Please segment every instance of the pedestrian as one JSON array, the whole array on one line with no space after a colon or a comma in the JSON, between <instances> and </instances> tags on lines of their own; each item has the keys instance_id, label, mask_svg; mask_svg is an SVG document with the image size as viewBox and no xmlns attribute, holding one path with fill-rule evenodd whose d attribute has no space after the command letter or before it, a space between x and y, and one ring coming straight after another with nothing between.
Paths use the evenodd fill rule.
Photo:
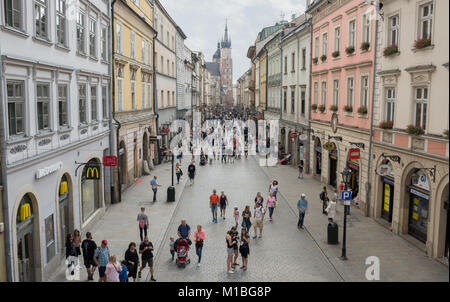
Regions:
<instances>
[{"instance_id":1,"label":"pedestrian","mask_svg":"<svg viewBox=\"0 0 450 302\"><path fill-rule=\"evenodd\" d=\"M158 187L161 187L161 185L159 185L157 180L157 176L154 176L154 177L151 181L150 183L154 194L153 197L153 202L156 202L157 200L157 191Z\"/></svg>"},{"instance_id":2,"label":"pedestrian","mask_svg":"<svg viewBox=\"0 0 450 302\"><path fill-rule=\"evenodd\" d=\"M77 252L77 263L79 263L78 260L78 256L81 255L81 248L82 238L79 230L77 229L75 229L74 232L74 245ZM79 269L79 265L78 266L77 264L76 269Z\"/></svg>"},{"instance_id":3,"label":"pedestrian","mask_svg":"<svg viewBox=\"0 0 450 302\"><path fill-rule=\"evenodd\" d=\"M125 253L125 260L128 272L128 277L129 277L133 278L133 282L136 282L137 272L139 265L139 258L138 253L136 249L136 244L135 242L131 242L128 247L127 251Z\"/></svg>"},{"instance_id":4,"label":"pedestrian","mask_svg":"<svg viewBox=\"0 0 450 302\"><path fill-rule=\"evenodd\" d=\"M326 186L324 186L322 191L319 196L321 201L322 201L323 206L322 209L323 214L327 215L326 211L328 200L328 195Z\"/></svg>"},{"instance_id":5,"label":"pedestrian","mask_svg":"<svg viewBox=\"0 0 450 302\"><path fill-rule=\"evenodd\" d=\"M336 202L334 198L332 198L328 205L326 209L326 211L328 215L328 220L329 222L333 222L334 219L336 214L336 206L337 206Z\"/></svg>"},{"instance_id":6,"label":"pedestrian","mask_svg":"<svg viewBox=\"0 0 450 302\"><path fill-rule=\"evenodd\" d=\"M120 265L117 261L116 256L112 253L109 259L109 263L106 266L106 272L105 270L106 278L106 282L120 282L120 278L119 277L121 270L122 270Z\"/></svg>"},{"instance_id":7,"label":"pedestrian","mask_svg":"<svg viewBox=\"0 0 450 302\"><path fill-rule=\"evenodd\" d=\"M142 243L143 239L143 231L145 238L147 235L147 231L149 224L148 216L145 212L145 208L143 207L141 207L141 212L138 214L137 219L137 221L139 222L140 238Z\"/></svg>"},{"instance_id":8,"label":"pedestrian","mask_svg":"<svg viewBox=\"0 0 450 302\"><path fill-rule=\"evenodd\" d=\"M181 219L181 223L179 227L178 228L177 233L179 238L187 239L190 246L192 242L190 241L191 230L190 226L186 223L186 219L182 218L184 219ZM175 248L176 250L176 245Z\"/></svg>"},{"instance_id":9,"label":"pedestrian","mask_svg":"<svg viewBox=\"0 0 450 302\"><path fill-rule=\"evenodd\" d=\"M248 259L248 255L250 254L249 244L251 239L247 232L245 228L242 228L241 231L241 239L240 237L241 242L239 250L242 258L242 263L241 269L246 270L247 270Z\"/></svg>"},{"instance_id":10,"label":"pedestrian","mask_svg":"<svg viewBox=\"0 0 450 302\"><path fill-rule=\"evenodd\" d=\"M225 162L226 165L227 161L227 157L225 143L223 143L222 146L222 156L221 163Z\"/></svg>"},{"instance_id":11,"label":"pedestrian","mask_svg":"<svg viewBox=\"0 0 450 302\"><path fill-rule=\"evenodd\" d=\"M251 219L250 221L252 214L251 216L250 206L247 205L242 213L243 220L242 225L242 227L246 229L247 233L248 233L252 224L251 223Z\"/></svg>"},{"instance_id":12,"label":"pedestrian","mask_svg":"<svg viewBox=\"0 0 450 302\"><path fill-rule=\"evenodd\" d=\"M93 279L93 275L95 271L96 265L94 261L94 254L97 247L96 243L92 240L92 236L90 232L86 232L86 239L82 242L81 246L83 251L83 256L84 264L86 268L88 276L88 281Z\"/></svg>"},{"instance_id":13,"label":"pedestrian","mask_svg":"<svg viewBox=\"0 0 450 302\"><path fill-rule=\"evenodd\" d=\"M106 282L106 276L105 271L106 273L106 267L109 262L110 255L107 240L102 240L101 245L101 246L97 248L94 254L94 260L98 268L99 274L99 281L97 282Z\"/></svg>"},{"instance_id":14,"label":"pedestrian","mask_svg":"<svg viewBox=\"0 0 450 302\"><path fill-rule=\"evenodd\" d=\"M141 244L139 250L140 255L141 253L141 263L142 263L138 273L138 278L142 278L142 271L147 265L148 264L150 270L151 276L151 281L156 281L156 280L153 275L154 275L153 266L153 255L152 251L154 250L152 243L152 242L149 241L148 237L145 237L143 242Z\"/></svg>"},{"instance_id":15,"label":"pedestrian","mask_svg":"<svg viewBox=\"0 0 450 302\"><path fill-rule=\"evenodd\" d=\"M239 255L239 234L236 227L233 226L231 229L233 232L232 236L232 240L236 242L233 246L234 256L234 260L232 261L232 265L233 269L237 268L235 267L240 265L237 262Z\"/></svg>"},{"instance_id":16,"label":"pedestrian","mask_svg":"<svg viewBox=\"0 0 450 302\"><path fill-rule=\"evenodd\" d=\"M263 206L258 204L254 211L254 226L255 236L252 238L255 239L257 238L257 230L259 227L260 233L259 238L262 238L263 224L264 217L265 213L265 210Z\"/></svg>"},{"instance_id":17,"label":"pedestrian","mask_svg":"<svg viewBox=\"0 0 450 302\"><path fill-rule=\"evenodd\" d=\"M228 200L227 196L224 193L224 191L221 191L220 200L219 207L220 205L221 215L221 219L222 217L224 221L225 220L226 212L226 208L229 203Z\"/></svg>"},{"instance_id":18,"label":"pedestrian","mask_svg":"<svg viewBox=\"0 0 450 302\"><path fill-rule=\"evenodd\" d=\"M234 269L231 264L233 259L234 251L233 245L237 243L236 241L233 241L232 237L234 234L235 233L231 230L230 229L227 233L226 237L227 251L227 272L231 274L232 273L234 273Z\"/></svg>"},{"instance_id":19,"label":"pedestrian","mask_svg":"<svg viewBox=\"0 0 450 302\"><path fill-rule=\"evenodd\" d=\"M217 209L219 200L219 196L216 193L216 189L214 189L213 192L214 193L210 195L210 206L212 213L212 214L213 220L212 218L213 223L217 223Z\"/></svg>"},{"instance_id":20,"label":"pedestrian","mask_svg":"<svg viewBox=\"0 0 450 302\"><path fill-rule=\"evenodd\" d=\"M120 283L121 282L128 282L128 270L126 265L126 261L124 260L122 260L121 263L121 270L119 276Z\"/></svg>"},{"instance_id":21,"label":"pedestrian","mask_svg":"<svg viewBox=\"0 0 450 302\"><path fill-rule=\"evenodd\" d=\"M169 245L172 262L174 260L175 252L175 241L173 236L171 236L170 239Z\"/></svg>"},{"instance_id":22,"label":"pedestrian","mask_svg":"<svg viewBox=\"0 0 450 302\"><path fill-rule=\"evenodd\" d=\"M67 234L65 247L66 245L66 262L71 275L74 275L75 268L78 266L78 253L76 250L74 242L74 236L71 234Z\"/></svg>"},{"instance_id":23,"label":"pedestrian","mask_svg":"<svg viewBox=\"0 0 450 302\"><path fill-rule=\"evenodd\" d=\"M303 225L304 219L307 209L308 205L308 201L305 194L302 194L300 199L298 200L297 207L299 211L299 215L298 228L299 228L303 229Z\"/></svg>"},{"instance_id":24,"label":"pedestrian","mask_svg":"<svg viewBox=\"0 0 450 302\"><path fill-rule=\"evenodd\" d=\"M197 266L200 267L201 259L202 255L202 251L204 243L205 237L205 231L203 230L201 225L199 224L194 232L194 239L195 243L196 253L198 257L198 262Z\"/></svg>"},{"instance_id":25,"label":"pedestrian","mask_svg":"<svg viewBox=\"0 0 450 302\"><path fill-rule=\"evenodd\" d=\"M258 192L254 200L255 203L254 208L256 208L258 204L261 205L262 205L264 200L260 192Z\"/></svg>"},{"instance_id":26,"label":"pedestrian","mask_svg":"<svg viewBox=\"0 0 450 302\"><path fill-rule=\"evenodd\" d=\"M179 163L177 163L176 166L176 170L177 184L179 184L180 179L183 174L181 167Z\"/></svg>"},{"instance_id":27,"label":"pedestrian","mask_svg":"<svg viewBox=\"0 0 450 302\"><path fill-rule=\"evenodd\" d=\"M270 195L267 200L266 207L269 211L269 214L270 222L272 222L272 218L274 210L276 206L276 200L272 192L271 191Z\"/></svg>"},{"instance_id":28,"label":"pedestrian","mask_svg":"<svg viewBox=\"0 0 450 302\"><path fill-rule=\"evenodd\" d=\"M300 162L298 166L299 171L299 175L298 179L303 179L303 174L304 164L303 160L300 160Z\"/></svg>"},{"instance_id":29,"label":"pedestrian","mask_svg":"<svg viewBox=\"0 0 450 302\"><path fill-rule=\"evenodd\" d=\"M238 206L236 206L235 205L233 214L235 219L235 224L236 228L238 227L239 219L240 215L239 214Z\"/></svg>"},{"instance_id":30,"label":"pedestrian","mask_svg":"<svg viewBox=\"0 0 450 302\"><path fill-rule=\"evenodd\" d=\"M194 183L195 174L196 170L195 163L194 161L191 161L190 165L188 166L188 170L190 182L190 185L193 185Z\"/></svg>"},{"instance_id":31,"label":"pedestrian","mask_svg":"<svg viewBox=\"0 0 450 302\"><path fill-rule=\"evenodd\" d=\"M278 182L279 181L275 180L269 185L269 194L271 191L276 199L277 199L278 187Z\"/></svg>"},{"instance_id":32,"label":"pedestrian","mask_svg":"<svg viewBox=\"0 0 450 302\"><path fill-rule=\"evenodd\" d=\"M178 161L179 159L179 164L181 165L182 164L183 154L182 150L180 148L178 155L177 156Z\"/></svg>"},{"instance_id":33,"label":"pedestrian","mask_svg":"<svg viewBox=\"0 0 450 302\"><path fill-rule=\"evenodd\" d=\"M245 143L244 148L245 157L247 160L248 156L248 143Z\"/></svg>"}]
</instances>

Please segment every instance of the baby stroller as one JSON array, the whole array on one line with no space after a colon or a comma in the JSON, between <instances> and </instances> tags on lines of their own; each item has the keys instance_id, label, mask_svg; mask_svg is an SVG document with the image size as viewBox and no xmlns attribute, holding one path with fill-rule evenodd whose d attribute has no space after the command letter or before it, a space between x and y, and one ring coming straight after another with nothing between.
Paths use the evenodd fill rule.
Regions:
<instances>
[{"instance_id":1,"label":"baby stroller","mask_svg":"<svg viewBox=\"0 0 450 302\"><path fill-rule=\"evenodd\" d=\"M177 256L176 263L179 267L185 268L183 267L187 266L185 265L190 263L190 259L186 259L188 258L188 253L190 246L189 248L189 243L187 239L179 239L176 245Z\"/></svg>"},{"instance_id":2,"label":"baby stroller","mask_svg":"<svg viewBox=\"0 0 450 302\"><path fill-rule=\"evenodd\" d=\"M202 166L206 165L206 157L203 153L200 157L200 165Z\"/></svg>"}]
</instances>

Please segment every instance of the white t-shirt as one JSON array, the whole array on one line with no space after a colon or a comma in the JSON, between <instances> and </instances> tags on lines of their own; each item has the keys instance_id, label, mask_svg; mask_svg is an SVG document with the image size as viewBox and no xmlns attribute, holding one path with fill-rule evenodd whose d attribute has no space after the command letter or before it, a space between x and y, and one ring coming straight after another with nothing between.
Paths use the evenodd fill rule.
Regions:
<instances>
[{"instance_id":1,"label":"white t-shirt","mask_svg":"<svg viewBox=\"0 0 450 302\"><path fill-rule=\"evenodd\" d=\"M274 192L273 193L277 191L278 187L278 185L275 185L275 186L272 184L271 183L270 192Z\"/></svg>"},{"instance_id":2,"label":"white t-shirt","mask_svg":"<svg viewBox=\"0 0 450 302\"><path fill-rule=\"evenodd\" d=\"M254 216L256 220L261 220L262 218L262 214L266 213L264 208L260 206L260 207L255 208L254 212Z\"/></svg>"}]
</instances>

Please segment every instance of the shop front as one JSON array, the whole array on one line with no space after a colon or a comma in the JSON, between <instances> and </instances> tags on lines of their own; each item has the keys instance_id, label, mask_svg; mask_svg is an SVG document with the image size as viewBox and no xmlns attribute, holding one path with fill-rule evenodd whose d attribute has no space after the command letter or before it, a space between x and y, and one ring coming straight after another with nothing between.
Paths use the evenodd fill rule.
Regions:
<instances>
[{"instance_id":1,"label":"shop front","mask_svg":"<svg viewBox=\"0 0 450 302\"><path fill-rule=\"evenodd\" d=\"M350 184L350 188L348 188L352 190L352 199L356 197L358 195L359 191L359 185L360 165L360 160L358 159L348 159L347 162L347 167L351 169L352 173L352 175Z\"/></svg>"},{"instance_id":2,"label":"shop front","mask_svg":"<svg viewBox=\"0 0 450 302\"><path fill-rule=\"evenodd\" d=\"M85 222L92 216L93 216L96 211L102 207L101 188L101 178L102 176L100 162L98 159L92 159L84 166L81 178L81 195L82 203L81 201L82 211L82 221Z\"/></svg>"},{"instance_id":3,"label":"shop front","mask_svg":"<svg viewBox=\"0 0 450 302\"><path fill-rule=\"evenodd\" d=\"M329 151L329 166L328 164L329 170L329 183L332 187L337 188L337 179L338 159L338 151L336 146L333 142L333 146L332 150Z\"/></svg>"},{"instance_id":4,"label":"shop front","mask_svg":"<svg viewBox=\"0 0 450 302\"><path fill-rule=\"evenodd\" d=\"M317 138L315 142L314 149L314 174L320 176L322 172L322 147L321 142L319 138Z\"/></svg>"},{"instance_id":5,"label":"shop front","mask_svg":"<svg viewBox=\"0 0 450 302\"><path fill-rule=\"evenodd\" d=\"M408 227L408 234L412 236L425 244L427 241L427 236L429 216L429 212L430 194L429 189L430 189L427 176L425 173L419 170L411 175L411 182L408 188L409 196L409 204Z\"/></svg>"},{"instance_id":6,"label":"shop front","mask_svg":"<svg viewBox=\"0 0 450 302\"><path fill-rule=\"evenodd\" d=\"M388 160L385 160L377 169L377 173L380 178L382 187L381 202L381 218L390 223L392 223L392 219L394 204L394 196L395 180L395 176L392 163Z\"/></svg>"}]
</instances>

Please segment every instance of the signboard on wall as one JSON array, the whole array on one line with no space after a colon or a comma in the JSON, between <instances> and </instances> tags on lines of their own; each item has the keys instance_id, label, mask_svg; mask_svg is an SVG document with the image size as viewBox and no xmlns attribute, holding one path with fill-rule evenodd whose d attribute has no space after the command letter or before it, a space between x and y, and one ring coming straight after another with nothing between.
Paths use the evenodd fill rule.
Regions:
<instances>
[{"instance_id":1,"label":"signboard on wall","mask_svg":"<svg viewBox=\"0 0 450 302\"><path fill-rule=\"evenodd\" d=\"M323 149L327 150L328 151L333 151L335 148L335 144L331 142L328 142L323 145Z\"/></svg>"},{"instance_id":2,"label":"signboard on wall","mask_svg":"<svg viewBox=\"0 0 450 302\"><path fill-rule=\"evenodd\" d=\"M360 159L360 149L354 148L353 148L349 150L349 158L350 160L355 159Z\"/></svg>"}]
</instances>

